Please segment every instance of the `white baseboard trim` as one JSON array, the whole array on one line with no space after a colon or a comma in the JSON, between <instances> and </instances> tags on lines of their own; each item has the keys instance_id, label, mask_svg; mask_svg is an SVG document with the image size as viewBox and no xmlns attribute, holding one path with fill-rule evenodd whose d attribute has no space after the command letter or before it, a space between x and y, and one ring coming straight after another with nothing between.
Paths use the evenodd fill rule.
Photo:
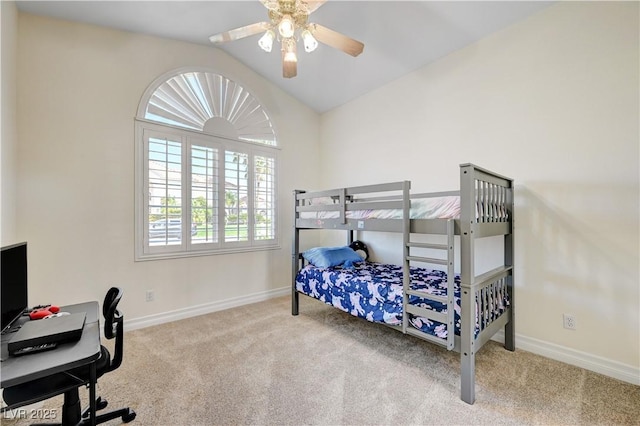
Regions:
<instances>
[{"instance_id":1,"label":"white baseboard trim","mask_svg":"<svg viewBox=\"0 0 640 426\"><path fill-rule=\"evenodd\" d=\"M273 298L284 296L291 293L291 287L284 287L279 289L271 290L214 302L177 310L131 319L125 320L125 331L135 330L201 315L263 301Z\"/></svg>"},{"instance_id":2,"label":"white baseboard trim","mask_svg":"<svg viewBox=\"0 0 640 426\"><path fill-rule=\"evenodd\" d=\"M576 350L552 343L521 335L516 333L516 348L582 368L620 380L636 385L640 385L640 368L625 364L602 357ZM492 340L504 343L504 333L502 330L495 334Z\"/></svg>"}]
</instances>

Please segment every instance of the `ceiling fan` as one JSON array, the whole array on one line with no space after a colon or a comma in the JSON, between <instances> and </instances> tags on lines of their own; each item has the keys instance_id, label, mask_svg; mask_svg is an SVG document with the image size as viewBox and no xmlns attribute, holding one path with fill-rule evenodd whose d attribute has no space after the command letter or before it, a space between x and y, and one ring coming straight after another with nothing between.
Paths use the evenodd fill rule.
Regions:
<instances>
[{"instance_id":1,"label":"ceiling fan","mask_svg":"<svg viewBox=\"0 0 640 426\"><path fill-rule=\"evenodd\" d=\"M315 1L299 0L259 0L268 10L269 22L260 22L210 36L210 42L217 44L236 40L264 32L258 43L261 48L267 52L271 52L274 40L280 41L281 46L283 69L283 77L290 78L297 76L297 41L302 40L306 52L313 52L317 47L319 42L340 50L355 57L363 51L364 44L321 25L308 22L308 16L326 2L326 0Z\"/></svg>"}]
</instances>

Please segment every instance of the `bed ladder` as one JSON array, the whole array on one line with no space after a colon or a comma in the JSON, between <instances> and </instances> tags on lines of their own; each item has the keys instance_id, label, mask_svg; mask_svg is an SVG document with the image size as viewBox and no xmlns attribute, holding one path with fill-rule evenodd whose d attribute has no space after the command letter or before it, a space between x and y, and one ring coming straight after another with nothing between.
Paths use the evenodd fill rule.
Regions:
<instances>
[{"instance_id":1,"label":"bed ladder","mask_svg":"<svg viewBox=\"0 0 640 426\"><path fill-rule=\"evenodd\" d=\"M454 230L455 223L454 219L447 219L446 226L447 242L443 244L424 243L411 241L411 233L405 230L403 273L403 318L402 329L403 333L412 335L445 347L449 350L453 350L455 345L454 302L454 285L455 281L454 264ZM418 262L446 266L447 278L447 296L434 295L411 289L411 281L410 268L411 262ZM447 329L447 335L446 339L422 332L409 323L408 314L416 315L445 324ZM442 313L416 306L409 303L410 295L446 304L446 313ZM425 257L411 255L411 248L439 250L446 252L445 258Z\"/></svg>"}]
</instances>

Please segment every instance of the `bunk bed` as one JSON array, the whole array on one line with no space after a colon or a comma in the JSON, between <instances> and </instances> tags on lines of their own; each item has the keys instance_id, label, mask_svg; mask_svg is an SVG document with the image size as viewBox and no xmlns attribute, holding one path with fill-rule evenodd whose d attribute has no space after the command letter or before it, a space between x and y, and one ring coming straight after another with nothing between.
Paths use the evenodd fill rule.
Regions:
<instances>
[{"instance_id":1,"label":"bunk bed","mask_svg":"<svg viewBox=\"0 0 640 426\"><path fill-rule=\"evenodd\" d=\"M511 179L472 164L460 164L460 190L425 194L411 194L411 182L407 181L311 192L294 190L294 226L292 252L292 315L299 315L299 294L310 296L362 318L387 325L397 330L460 353L461 370L461 399L472 405L475 400L475 354L493 335L504 327L506 350L515 351L513 275L513 183ZM301 231L315 229L345 230L347 234L347 244L354 242L354 235L377 231L402 233L402 265L386 265L367 261L333 265L313 265L300 251ZM489 237L502 237L504 261L501 266L477 275L475 262L476 240ZM455 243L459 244L460 272L456 275L454 257ZM424 234L437 235L442 242L425 242ZM431 270L424 265L437 265Z\"/></svg>"}]
</instances>

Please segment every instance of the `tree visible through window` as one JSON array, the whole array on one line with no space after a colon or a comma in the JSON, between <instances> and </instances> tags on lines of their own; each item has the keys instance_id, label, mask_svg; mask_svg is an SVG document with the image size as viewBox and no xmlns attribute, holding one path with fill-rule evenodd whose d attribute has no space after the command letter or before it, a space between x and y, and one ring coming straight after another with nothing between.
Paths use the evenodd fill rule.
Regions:
<instances>
[{"instance_id":1,"label":"tree visible through window","mask_svg":"<svg viewBox=\"0 0 640 426\"><path fill-rule=\"evenodd\" d=\"M140 260L166 257L278 247L276 183L277 153L275 133L267 114L258 101L247 91L236 83L222 76L206 72L189 72L175 75L152 86L142 100L136 121L137 183L139 193L145 196L136 196L136 258Z\"/></svg>"}]
</instances>

